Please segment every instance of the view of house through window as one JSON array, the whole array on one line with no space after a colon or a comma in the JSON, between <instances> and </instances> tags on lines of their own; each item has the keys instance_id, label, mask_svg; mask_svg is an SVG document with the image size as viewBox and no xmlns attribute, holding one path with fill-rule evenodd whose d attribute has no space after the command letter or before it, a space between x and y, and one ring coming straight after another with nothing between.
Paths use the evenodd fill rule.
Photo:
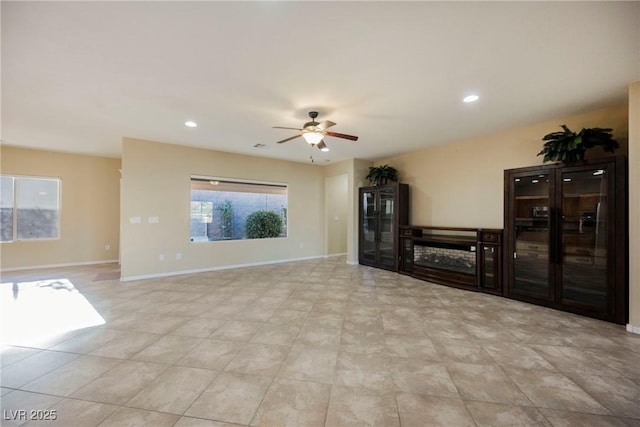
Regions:
<instances>
[{"instance_id":1,"label":"view of house through window","mask_svg":"<svg viewBox=\"0 0 640 427\"><path fill-rule=\"evenodd\" d=\"M252 182L241 182L217 178L199 177L191 176L190 241L195 242L245 239L250 238L287 237L287 186L283 185Z\"/></svg>"},{"instance_id":2,"label":"view of house through window","mask_svg":"<svg viewBox=\"0 0 640 427\"><path fill-rule=\"evenodd\" d=\"M60 179L53 178L21 177L1 175L0 190L1 194L0 203L0 233L1 241L6 242L18 240L51 239L59 238L60 222Z\"/></svg>"}]
</instances>

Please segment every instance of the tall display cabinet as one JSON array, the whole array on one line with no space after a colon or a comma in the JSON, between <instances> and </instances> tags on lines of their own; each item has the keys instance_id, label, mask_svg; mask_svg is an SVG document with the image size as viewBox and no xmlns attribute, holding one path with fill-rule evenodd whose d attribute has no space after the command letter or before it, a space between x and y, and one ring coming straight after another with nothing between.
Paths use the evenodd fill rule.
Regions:
<instances>
[{"instance_id":1,"label":"tall display cabinet","mask_svg":"<svg viewBox=\"0 0 640 427\"><path fill-rule=\"evenodd\" d=\"M409 189L407 184L396 183L388 185L365 187L359 188L359 263L365 265L396 271L398 270L399 243L399 226L408 224L408 209Z\"/></svg>"},{"instance_id":2,"label":"tall display cabinet","mask_svg":"<svg viewBox=\"0 0 640 427\"><path fill-rule=\"evenodd\" d=\"M508 297L622 324L626 322L628 290L627 180L626 157L613 157L603 159L579 162L569 166L558 164L507 170L504 174L505 209L504 228L504 294Z\"/></svg>"}]
</instances>

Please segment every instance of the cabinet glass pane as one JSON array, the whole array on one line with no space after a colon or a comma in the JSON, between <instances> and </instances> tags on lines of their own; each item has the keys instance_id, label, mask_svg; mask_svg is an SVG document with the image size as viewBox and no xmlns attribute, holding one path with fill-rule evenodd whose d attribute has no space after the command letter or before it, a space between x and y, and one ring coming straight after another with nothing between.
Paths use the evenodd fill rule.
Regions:
<instances>
[{"instance_id":1,"label":"cabinet glass pane","mask_svg":"<svg viewBox=\"0 0 640 427\"><path fill-rule=\"evenodd\" d=\"M514 271L513 287L515 292L540 297L549 298L549 233L549 174L537 174L528 176L522 176L514 179L515 237L515 253L513 261Z\"/></svg>"},{"instance_id":2,"label":"cabinet glass pane","mask_svg":"<svg viewBox=\"0 0 640 427\"><path fill-rule=\"evenodd\" d=\"M391 191L380 191L380 248L380 262L383 266L395 268L394 249L394 193Z\"/></svg>"},{"instance_id":3,"label":"cabinet glass pane","mask_svg":"<svg viewBox=\"0 0 640 427\"><path fill-rule=\"evenodd\" d=\"M484 277L482 278L483 282L483 286L489 288L495 288L496 284L496 278L494 277L496 261L495 259L496 255L496 251L494 247L486 246L483 249L483 271Z\"/></svg>"},{"instance_id":4,"label":"cabinet glass pane","mask_svg":"<svg viewBox=\"0 0 640 427\"><path fill-rule=\"evenodd\" d=\"M362 253L363 259L372 263L376 261L375 255L376 237L376 228L375 193L371 192L364 192L362 195L363 198L362 203L363 208L362 213L363 216L362 221L362 246L363 244Z\"/></svg>"},{"instance_id":5,"label":"cabinet glass pane","mask_svg":"<svg viewBox=\"0 0 640 427\"><path fill-rule=\"evenodd\" d=\"M599 311L605 311L607 299L607 209L607 171L603 169L593 169L579 172L563 173L562 224L562 294L563 302L570 301L595 308Z\"/></svg>"}]
</instances>

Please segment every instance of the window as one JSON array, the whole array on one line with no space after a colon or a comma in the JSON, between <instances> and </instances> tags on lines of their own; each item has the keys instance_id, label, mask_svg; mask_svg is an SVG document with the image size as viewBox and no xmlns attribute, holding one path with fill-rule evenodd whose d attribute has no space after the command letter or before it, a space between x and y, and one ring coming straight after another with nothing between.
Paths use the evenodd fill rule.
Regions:
<instances>
[{"instance_id":1,"label":"window","mask_svg":"<svg viewBox=\"0 0 640 427\"><path fill-rule=\"evenodd\" d=\"M287 186L280 184L271 184L255 182L244 182L220 178L198 177L191 176L190 241L195 242L247 239L247 218L250 223L250 238L261 237L287 237ZM261 234L262 228L256 236L255 227L251 228L257 215L266 216L272 221L268 224L279 223L280 227L278 234L275 228L269 228L265 234ZM259 214L251 215L259 211Z\"/></svg>"},{"instance_id":2,"label":"window","mask_svg":"<svg viewBox=\"0 0 640 427\"><path fill-rule=\"evenodd\" d=\"M52 239L59 238L60 222L60 180L55 178L21 177L2 175L0 186L1 193L0 204L0 225L1 229L0 233L1 241L6 242L18 240Z\"/></svg>"}]
</instances>

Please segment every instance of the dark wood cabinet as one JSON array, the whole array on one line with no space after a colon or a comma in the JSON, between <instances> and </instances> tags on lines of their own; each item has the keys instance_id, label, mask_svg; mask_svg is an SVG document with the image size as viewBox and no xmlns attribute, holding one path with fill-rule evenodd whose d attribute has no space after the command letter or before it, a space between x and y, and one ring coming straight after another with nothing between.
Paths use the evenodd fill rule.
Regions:
<instances>
[{"instance_id":1,"label":"dark wood cabinet","mask_svg":"<svg viewBox=\"0 0 640 427\"><path fill-rule=\"evenodd\" d=\"M398 234L400 226L408 224L408 208L409 190L407 184L396 183L389 185L365 187L359 189L359 263L365 265L391 270L398 271L399 238Z\"/></svg>"},{"instance_id":2,"label":"dark wood cabinet","mask_svg":"<svg viewBox=\"0 0 640 427\"><path fill-rule=\"evenodd\" d=\"M502 230L479 230L477 247L478 249L477 286L480 291L497 295L502 295L503 290L502 285Z\"/></svg>"},{"instance_id":3,"label":"dark wood cabinet","mask_svg":"<svg viewBox=\"0 0 640 427\"><path fill-rule=\"evenodd\" d=\"M408 275L435 283L471 290L502 295L502 229L492 229L407 226L400 228L400 259L399 272Z\"/></svg>"},{"instance_id":4,"label":"dark wood cabinet","mask_svg":"<svg viewBox=\"0 0 640 427\"><path fill-rule=\"evenodd\" d=\"M626 160L623 156L579 162L569 166L558 164L505 170L504 267L505 296L622 324L626 322L628 286L626 172Z\"/></svg>"}]
</instances>

